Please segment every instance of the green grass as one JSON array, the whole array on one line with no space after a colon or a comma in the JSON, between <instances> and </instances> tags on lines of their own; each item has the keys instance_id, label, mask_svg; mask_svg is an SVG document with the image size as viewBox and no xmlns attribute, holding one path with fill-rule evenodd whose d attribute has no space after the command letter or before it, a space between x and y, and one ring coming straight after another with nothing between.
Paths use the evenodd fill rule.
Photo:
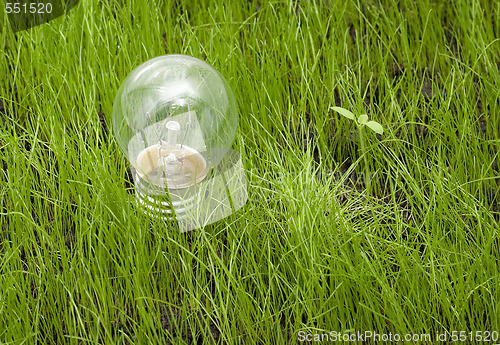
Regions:
<instances>
[{"instance_id":1,"label":"green grass","mask_svg":"<svg viewBox=\"0 0 500 345\"><path fill-rule=\"evenodd\" d=\"M359 332L435 334L456 331L500 331L499 153L500 149L500 3L486 0L428 1L299 1L243 1L239 4L218 0L203 2L104 1L84 0L68 14L44 25L13 35L4 13L1 18L0 99L5 107L0 126L0 159L4 162L0 177L0 344L170 343L277 344L297 342L298 333ZM115 92L127 74L147 59L167 53L185 53L209 62L227 78L238 100L240 123L234 147L242 152L249 184L249 202L242 210L220 222L182 235L170 224L147 217L135 203L126 181L127 163L111 133L106 134L98 115L101 111L110 125ZM367 162L373 175L370 194L364 190L364 158L359 154L357 129L328 107L338 104L359 114L366 113L386 128L382 138L366 133Z\"/></svg>"}]
</instances>

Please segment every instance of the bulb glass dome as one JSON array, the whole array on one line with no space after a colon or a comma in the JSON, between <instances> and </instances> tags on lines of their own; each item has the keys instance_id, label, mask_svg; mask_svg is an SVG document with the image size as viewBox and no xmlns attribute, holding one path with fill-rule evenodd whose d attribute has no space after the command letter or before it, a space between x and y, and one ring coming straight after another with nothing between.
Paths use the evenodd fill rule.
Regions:
<instances>
[{"instance_id":1,"label":"bulb glass dome","mask_svg":"<svg viewBox=\"0 0 500 345\"><path fill-rule=\"evenodd\" d=\"M238 119L236 105L232 91L222 76L208 64L193 57L181 55L167 55L155 58L136 68L126 79L120 88L116 97L113 110L113 126L119 145L133 167L152 182L162 184L166 174L169 188L184 187L190 184L189 179L194 183L208 173L210 167L219 163L231 146L235 136Z\"/></svg>"},{"instance_id":2,"label":"bulb glass dome","mask_svg":"<svg viewBox=\"0 0 500 345\"><path fill-rule=\"evenodd\" d=\"M115 99L113 110L113 129L120 147L132 165L136 189L142 203L151 208L157 209L166 204L171 206L171 210L161 212L173 215L172 208L177 214L185 212L189 203L204 204L195 197L203 191L207 195L207 188L218 195L212 195L210 200L218 200L220 205L228 202L221 191L228 188L227 179L214 179L214 167L226 167L224 171L233 171L234 165L228 164L227 157L234 157L230 150L236 131L238 120L236 103L232 92L227 82L213 67L198 59L183 55L166 55L149 60L131 72L119 89ZM207 208L220 207L212 204ZM228 215L225 210L220 217ZM244 199L246 203L246 186Z\"/></svg>"}]
</instances>

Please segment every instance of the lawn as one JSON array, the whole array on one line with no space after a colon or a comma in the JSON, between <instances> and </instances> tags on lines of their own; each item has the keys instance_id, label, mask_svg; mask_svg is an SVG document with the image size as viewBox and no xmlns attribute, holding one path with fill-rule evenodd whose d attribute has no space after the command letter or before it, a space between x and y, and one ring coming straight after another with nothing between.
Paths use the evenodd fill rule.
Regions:
<instances>
[{"instance_id":1,"label":"lawn","mask_svg":"<svg viewBox=\"0 0 500 345\"><path fill-rule=\"evenodd\" d=\"M415 343L453 343L500 343L500 195L499 190L500 108L500 2L491 0L421 1L163 1L110 1L82 0L69 13L41 26L14 33L2 9L0 42L4 47L0 59L0 344L269 344L304 343L370 331L393 339L357 338L350 343L396 343L395 335L412 335ZM195 56L214 66L232 86L241 116L233 148L241 152L247 175L249 201L241 210L214 224L182 234L173 224L147 215L136 202L128 162L120 150L111 128L113 102L120 84L132 70L150 58L171 53ZM385 131L381 136L365 128L362 148L358 126L331 109L337 105L381 123Z\"/></svg>"}]
</instances>

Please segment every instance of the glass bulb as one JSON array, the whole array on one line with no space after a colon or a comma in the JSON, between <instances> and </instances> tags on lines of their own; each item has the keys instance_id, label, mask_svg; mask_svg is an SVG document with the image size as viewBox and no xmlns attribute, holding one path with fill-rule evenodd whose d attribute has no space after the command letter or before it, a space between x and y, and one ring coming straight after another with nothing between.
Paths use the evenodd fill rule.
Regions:
<instances>
[{"instance_id":1,"label":"glass bulb","mask_svg":"<svg viewBox=\"0 0 500 345\"><path fill-rule=\"evenodd\" d=\"M223 157L231 146L235 136L238 119L236 105L232 91L221 75L209 65L193 57L181 55L168 55L155 58L139 66L128 76L120 88L116 97L113 110L113 126L120 146L134 168L144 176L151 176L151 182L160 183L166 182L164 175L171 175L170 169L177 171L181 165L183 172L178 172L183 178L172 176L170 188L175 188L176 180L180 183L177 187L182 188L187 184L187 175L191 175L191 183L203 178L211 166L216 165ZM174 155L178 162L173 161Z\"/></svg>"},{"instance_id":2,"label":"glass bulb","mask_svg":"<svg viewBox=\"0 0 500 345\"><path fill-rule=\"evenodd\" d=\"M162 213L171 216L185 212L190 203L204 203L196 198L202 188L211 182L214 194L219 187L214 187L212 179L214 175L213 168L227 163L221 163L228 154L235 136L238 120L236 104L233 94L227 82L213 67L198 59L183 55L166 55L149 60L131 72L119 89L115 99L113 110L113 129L119 145L131 164L138 197L143 204ZM219 202L225 203L224 197L220 193ZM169 204L170 210L161 210Z\"/></svg>"}]
</instances>

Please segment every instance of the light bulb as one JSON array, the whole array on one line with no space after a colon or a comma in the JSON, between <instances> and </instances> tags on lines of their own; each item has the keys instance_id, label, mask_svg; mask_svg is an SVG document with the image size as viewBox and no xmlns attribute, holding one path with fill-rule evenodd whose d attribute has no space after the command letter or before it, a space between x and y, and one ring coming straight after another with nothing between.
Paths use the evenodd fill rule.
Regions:
<instances>
[{"instance_id":1,"label":"light bulb","mask_svg":"<svg viewBox=\"0 0 500 345\"><path fill-rule=\"evenodd\" d=\"M131 72L121 86L116 96L113 109L113 128L117 141L132 167L137 199L149 214L170 219L176 219L182 232L212 223L227 216L244 205L247 199L245 174L239 154L230 148L235 137L238 120L236 102L227 81L212 67L199 59L183 55L166 55L149 60Z\"/></svg>"}]
</instances>

